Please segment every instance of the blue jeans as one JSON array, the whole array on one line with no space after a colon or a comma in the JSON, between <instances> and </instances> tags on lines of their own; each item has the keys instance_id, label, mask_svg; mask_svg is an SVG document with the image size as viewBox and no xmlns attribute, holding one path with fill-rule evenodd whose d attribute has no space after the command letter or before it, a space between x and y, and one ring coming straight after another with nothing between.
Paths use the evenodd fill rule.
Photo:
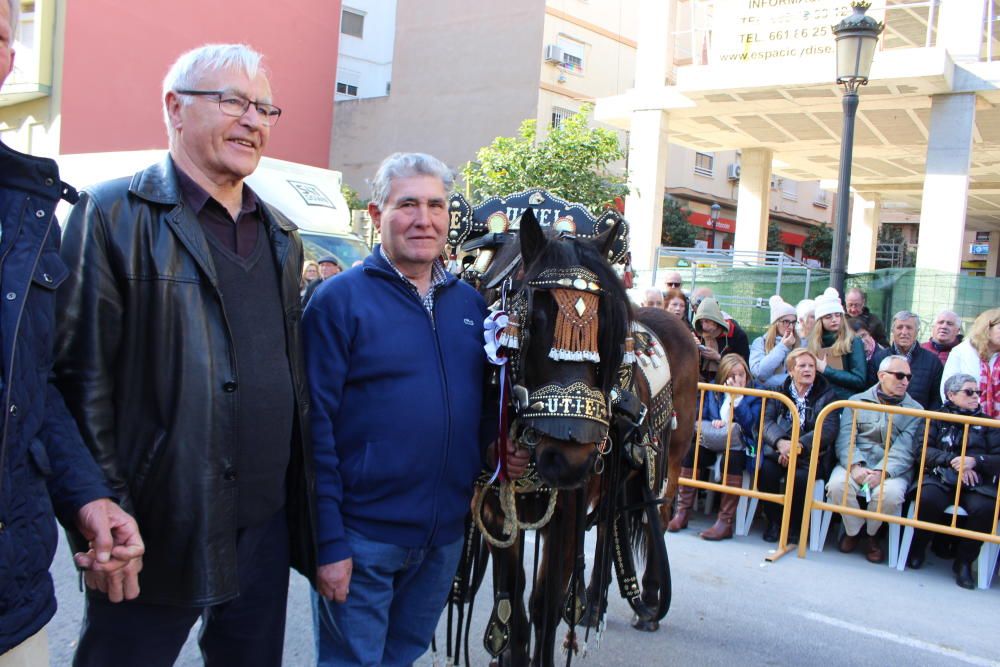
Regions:
<instances>
[{"instance_id":1,"label":"blue jeans","mask_svg":"<svg viewBox=\"0 0 1000 667\"><path fill-rule=\"evenodd\" d=\"M347 601L339 605L312 592L317 662L318 667L410 665L428 650L460 559L462 540L449 545L431 548L408 548L372 541L348 529L347 535L352 554L353 566Z\"/></svg>"}]
</instances>

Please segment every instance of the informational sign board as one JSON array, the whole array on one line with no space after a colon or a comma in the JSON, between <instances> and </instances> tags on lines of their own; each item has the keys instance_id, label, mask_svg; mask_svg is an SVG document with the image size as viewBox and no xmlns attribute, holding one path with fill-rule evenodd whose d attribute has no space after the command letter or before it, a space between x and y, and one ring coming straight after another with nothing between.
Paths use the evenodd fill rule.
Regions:
<instances>
[{"instance_id":1,"label":"informational sign board","mask_svg":"<svg viewBox=\"0 0 1000 667\"><path fill-rule=\"evenodd\" d=\"M981 243L975 243L970 245L970 255L989 255L990 249L989 244Z\"/></svg>"},{"instance_id":2,"label":"informational sign board","mask_svg":"<svg viewBox=\"0 0 1000 667\"><path fill-rule=\"evenodd\" d=\"M832 27L853 12L847 0L716 0L712 24L710 55L710 64L745 63L788 63L811 57L824 57L829 59L831 68L835 68L836 47ZM866 14L879 21L884 21L885 10L872 7Z\"/></svg>"}]
</instances>

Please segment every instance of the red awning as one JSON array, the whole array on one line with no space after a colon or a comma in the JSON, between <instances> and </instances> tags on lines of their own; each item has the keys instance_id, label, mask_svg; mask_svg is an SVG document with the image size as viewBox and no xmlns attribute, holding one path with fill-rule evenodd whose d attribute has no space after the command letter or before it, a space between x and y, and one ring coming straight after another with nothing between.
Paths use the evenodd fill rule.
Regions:
<instances>
[{"instance_id":1,"label":"red awning","mask_svg":"<svg viewBox=\"0 0 1000 667\"><path fill-rule=\"evenodd\" d=\"M802 247L807 237L804 235L787 232L780 232L780 240L787 245L798 247Z\"/></svg>"},{"instance_id":2,"label":"red awning","mask_svg":"<svg viewBox=\"0 0 1000 667\"><path fill-rule=\"evenodd\" d=\"M697 212L690 212L689 219L690 224L707 229L712 229L712 227L709 215ZM735 229L736 224L734 220L720 217L716 224L715 229L722 232L732 233Z\"/></svg>"}]
</instances>

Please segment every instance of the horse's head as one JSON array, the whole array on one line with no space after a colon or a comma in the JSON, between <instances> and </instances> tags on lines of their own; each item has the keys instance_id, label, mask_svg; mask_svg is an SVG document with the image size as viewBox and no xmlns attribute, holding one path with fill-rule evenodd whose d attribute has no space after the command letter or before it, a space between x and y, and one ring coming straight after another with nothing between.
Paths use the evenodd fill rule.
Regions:
<instances>
[{"instance_id":1,"label":"horse's head","mask_svg":"<svg viewBox=\"0 0 1000 667\"><path fill-rule=\"evenodd\" d=\"M542 230L530 208L521 218L519 240L524 272L517 302L520 310L519 357L515 371L515 402L517 406L513 437L533 450L537 471L545 482L557 488L573 488L585 482L594 467L598 449L608 436L609 396L622 362L625 339L629 335L631 311L625 288L606 259L616 234L618 225L596 238L586 239L552 229Z\"/></svg>"}]
</instances>

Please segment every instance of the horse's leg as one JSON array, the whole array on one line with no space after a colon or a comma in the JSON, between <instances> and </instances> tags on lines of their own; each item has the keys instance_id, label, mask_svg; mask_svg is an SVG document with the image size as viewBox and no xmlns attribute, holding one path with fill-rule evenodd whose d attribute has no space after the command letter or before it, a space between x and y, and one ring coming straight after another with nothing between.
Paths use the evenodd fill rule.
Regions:
<instances>
[{"instance_id":1,"label":"horse's leg","mask_svg":"<svg viewBox=\"0 0 1000 667\"><path fill-rule=\"evenodd\" d=\"M576 493L561 490L556 511L548 527L543 552L543 557L536 586L531 597L531 616L536 638L532 664L536 667L554 667L556 632L561 617L562 607L575 560L575 550L566 547L574 544Z\"/></svg>"}]
</instances>

